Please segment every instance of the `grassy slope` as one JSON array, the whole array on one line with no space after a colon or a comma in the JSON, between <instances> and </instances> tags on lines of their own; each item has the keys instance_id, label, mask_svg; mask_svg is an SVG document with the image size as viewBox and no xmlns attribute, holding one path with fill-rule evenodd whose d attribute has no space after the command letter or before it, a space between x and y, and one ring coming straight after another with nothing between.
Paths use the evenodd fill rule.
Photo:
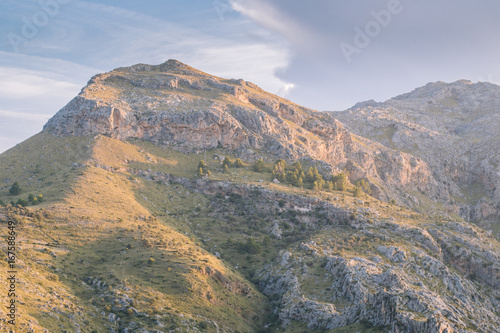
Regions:
<instances>
[{"instance_id":1,"label":"grassy slope","mask_svg":"<svg viewBox=\"0 0 500 333\"><path fill-rule=\"evenodd\" d=\"M254 287L216 257L198 246L197 242L167 226L169 222L175 226L174 221L156 218L135 199L149 187L130 176L124 167L129 164L156 163L168 164L169 160L153 159L138 146L101 137L96 140L90 152L87 146L90 141L84 138L60 139L42 134L1 156L2 165L7 165L0 174L0 181L14 176L24 190L20 197L39 189L47 200L44 204L30 207L30 212L44 208L51 216L40 222L35 219L18 216L12 211L7 212L24 223L19 228L19 240L24 244L19 251L27 267L22 267L38 276L20 275L20 287L24 302L20 310L24 319L55 333L63 329L74 331L78 322L84 332L101 331L106 324L99 312L114 313L126 322L139 321L146 327L157 325L155 321L141 315L158 316L157 320L167 327L203 327L203 331L217 331L211 320L215 320L219 326L242 331L253 331L266 316L267 301ZM80 307L81 319L66 320L75 311L62 311L57 317L48 315L44 307L57 305L59 297L64 299L70 309ZM31 160L38 160L41 171L35 174L41 178L53 175L52 181L39 187L31 180L33 173L22 168ZM133 300L121 310L115 307L125 293ZM88 281L88 277L97 278L111 288L97 288ZM66 150L65 159L63 152L68 143L80 148L71 157ZM40 159L40 140L44 142L50 158ZM48 246L40 232L50 236L45 239L59 242L56 247ZM78 160L84 166L74 167L68 162ZM139 316L129 314L131 306L138 311ZM2 194L5 202L10 199L5 188ZM56 159L55 170L51 170L50 160ZM4 236L7 230L3 222L0 233ZM92 325L85 325L85 321L92 321ZM2 293L2 304L7 301Z\"/></svg>"},{"instance_id":2,"label":"grassy slope","mask_svg":"<svg viewBox=\"0 0 500 333\"><path fill-rule=\"evenodd\" d=\"M32 213L42 209L50 214L43 219L16 217L24 223L19 229L19 239L23 245L19 251L25 269L21 276L22 323L54 332L65 330L74 331L78 323L84 332L100 331L110 323L101 313L118 315L124 323L135 321L147 328L158 327L158 322L168 328L196 329L216 332L215 320L221 326L242 332L253 331L269 320L270 303L249 282L259 268L277 256L281 248L299 254L301 241L313 241L320 245L321 257L331 254L368 257L377 254L375 249L379 244L400 246L404 250L408 240L395 238L387 242L361 237L349 228L314 229L292 222L288 207L280 208L277 202L263 202L257 194L246 197L202 195L178 184L167 185L130 174L129 170L169 173L181 177L194 178L199 160L204 158L204 154L183 154L141 141L123 142L104 137L92 138L55 138L43 133L0 156L0 163L9 167L0 169L0 181L10 178L19 182L25 193L41 191L46 199L44 204L28 208ZM434 223L430 218L368 197L355 198L348 192L318 192L272 183L270 173L254 173L249 166L222 174L219 160L213 159L214 153L225 154L213 151L206 154L213 180L229 180L237 184L253 184L277 193L298 195L332 202L339 207L361 211L369 219L388 220L394 217L401 226L424 226ZM317 283L325 273L319 261L310 261L311 275L303 277L304 295L321 300L325 287ZM265 241L270 227L277 221L284 231L284 238ZM257 253L250 253L241 249L250 236L261 247ZM305 328L299 323L293 323L286 331L302 332ZM33 160L39 161L36 172L22 168ZM5 187L0 193L4 201L10 200ZM93 281L106 282L105 287L98 287ZM1 224L0 235L5 235L7 228ZM363 326L355 325L352 330L362 330ZM0 295L0 302L6 303L5 295ZM221 255L222 260L213 255L217 252ZM73 167L73 160L80 164ZM42 182L33 181L37 176Z\"/></svg>"}]
</instances>

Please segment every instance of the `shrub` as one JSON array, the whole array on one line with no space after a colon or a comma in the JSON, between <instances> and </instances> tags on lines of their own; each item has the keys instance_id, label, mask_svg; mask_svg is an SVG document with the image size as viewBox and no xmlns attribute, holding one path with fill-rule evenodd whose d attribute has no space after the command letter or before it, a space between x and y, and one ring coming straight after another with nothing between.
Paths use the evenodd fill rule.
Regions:
<instances>
[{"instance_id":1,"label":"shrub","mask_svg":"<svg viewBox=\"0 0 500 333\"><path fill-rule=\"evenodd\" d=\"M148 265L153 265L155 263L155 259L153 258L149 258L148 261Z\"/></svg>"},{"instance_id":2,"label":"shrub","mask_svg":"<svg viewBox=\"0 0 500 333\"><path fill-rule=\"evenodd\" d=\"M22 205L20 206L25 207L29 205L29 202L27 200L23 199L18 199L16 203L18 205Z\"/></svg>"}]
</instances>

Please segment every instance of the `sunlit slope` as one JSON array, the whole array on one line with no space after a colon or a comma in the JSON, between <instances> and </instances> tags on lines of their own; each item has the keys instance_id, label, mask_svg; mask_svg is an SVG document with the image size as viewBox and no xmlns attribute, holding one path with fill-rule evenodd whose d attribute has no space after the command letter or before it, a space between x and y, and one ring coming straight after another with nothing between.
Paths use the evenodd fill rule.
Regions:
<instances>
[{"instance_id":1,"label":"sunlit slope","mask_svg":"<svg viewBox=\"0 0 500 333\"><path fill-rule=\"evenodd\" d=\"M99 332L113 328L128 327L143 328L166 327L215 332L225 327L242 331L253 331L258 329L267 316L267 300L254 287L212 254L202 249L194 238L189 238L168 226L169 219L159 220L137 201L144 185L128 172L128 164L171 163L167 160L150 156L135 145L103 137L64 139L41 135L12 149L0 158L9 166L9 175L21 185L23 197L32 192L43 193L46 202L26 209L11 207L4 210L2 226L8 218L18 221L19 265L23 272L19 274L18 288L20 293L20 330L28 332L30 325L40 332L44 328L51 332L66 331ZM30 160L39 159L36 173L22 168ZM51 182L43 183L46 174L57 177ZM82 151L64 150L64 147L79 147ZM33 181L34 174L43 179L38 184ZM4 189L4 202L11 198ZM6 295L2 295L2 303L7 302ZM49 163L49 156L58 163ZM7 230L3 227L1 232L4 236Z\"/></svg>"}]
</instances>

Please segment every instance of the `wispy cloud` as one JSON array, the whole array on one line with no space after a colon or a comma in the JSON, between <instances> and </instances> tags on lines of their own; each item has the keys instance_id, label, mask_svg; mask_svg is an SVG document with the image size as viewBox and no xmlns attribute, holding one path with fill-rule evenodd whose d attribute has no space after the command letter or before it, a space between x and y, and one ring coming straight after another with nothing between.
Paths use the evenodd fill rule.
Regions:
<instances>
[{"instance_id":1,"label":"wispy cloud","mask_svg":"<svg viewBox=\"0 0 500 333\"><path fill-rule=\"evenodd\" d=\"M6 119L10 119L26 121L31 122L37 122L39 123L40 121L45 122L53 115L49 114L45 114L33 113L16 111L8 110L4 110L0 109L0 117L1 121L5 121Z\"/></svg>"},{"instance_id":2,"label":"wispy cloud","mask_svg":"<svg viewBox=\"0 0 500 333\"><path fill-rule=\"evenodd\" d=\"M268 1L254 0L232 0L230 1L232 8L245 16L257 22L269 30L277 32L283 36L289 41L299 47L306 48L317 42L315 35L308 27L301 24L296 20L289 16L283 11L279 10Z\"/></svg>"},{"instance_id":3,"label":"wispy cloud","mask_svg":"<svg viewBox=\"0 0 500 333\"><path fill-rule=\"evenodd\" d=\"M52 97L64 96L70 93L74 93L75 90L79 88L76 84L65 81L56 80L46 77L46 73L42 72L32 71L20 68L12 68L0 67L0 77L4 78L0 82L0 99L22 99L42 97Z\"/></svg>"},{"instance_id":4,"label":"wispy cloud","mask_svg":"<svg viewBox=\"0 0 500 333\"><path fill-rule=\"evenodd\" d=\"M7 52L0 52L0 78L0 132L4 136L8 135L9 140L0 140L0 153L12 146L13 142L18 143L40 131L49 118L74 97L79 92L81 88L96 71L96 69L57 59L23 55Z\"/></svg>"}]
</instances>

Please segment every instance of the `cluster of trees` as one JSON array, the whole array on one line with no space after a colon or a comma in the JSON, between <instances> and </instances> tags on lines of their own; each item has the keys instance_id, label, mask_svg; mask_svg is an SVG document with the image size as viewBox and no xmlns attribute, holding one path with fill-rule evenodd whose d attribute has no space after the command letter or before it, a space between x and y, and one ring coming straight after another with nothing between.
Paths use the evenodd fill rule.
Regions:
<instances>
[{"instance_id":1,"label":"cluster of trees","mask_svg":"<svg viewBox=\"0 0 500 333\"><path fill-rule=\"evenodd\" d=\"M306 187L317 191L321 190L336 191L347 191L348 187L348 177L343 171L327 180L326 181L315 166L309 168L306 172L298 161L289 166L285 160L279 159L274 164L272 170L272 178L280 181L280 183L289 184L299 187ZM354 190L354 195L358 196L363 193L371 194L370 184L363 179L356 183L356 186ZM266 169L263 159L259 159L252 167L255 172L264 172Z\"/></svg>"},{"instance_id":2,"label":"cluster of trees","mask_svg":"<svg viewBox=\"0 0 500 333\"><path fill-rule=\"evenodd\" d=\"M244 164L240 158L236 158L233 162L227 155L223 161L222 166L224 172L227 173L229 172L229 168L241 168L245 165ZM198 174L200 177L203 176L211 176L211 172L206 164L202 159L199 163L198 168Z\"/></svg>"},{"instance_id":3,"label":"cluster of trees","mask_svg":"<svg viewBox=\"0 0 500 333\"><path fill-rule=\"evenodd\" d=\"M16 201L13 200L9 203L13 206L20 205L24 207L28 206L29 205L36 205L43 202L44 200L43 196L44 195L40 194L37 196L32 195L34 194L29 194L28 198L26 199L20 198ZM1 199L0 202L0 206L5 206L5 204Z\"/></svg>"},{"instance_id":4,"label":"cluster of trees","mask_svg":"<svg viewBox=\"0 0 500 333\"><path fill-rule=\"evenodd\" d=\"M323 189L331 191L336 190L344 191L347 190L347 176L342 172L328 180L325 180L316 167L310 167L306 173L298 161L292 164L292 166L288 168L286 161L279 159L274 163L273 172L273 177L277 179L282 183L289 184L299 187L308 187L318 191Z\"/></svg>"},{"instance_id":5,"label":"cluster of trees","mask_svg":"<svg viewBox=\"0 0 500 333\"><path fill-rule=\"evenodd\" d=\"M242 168L244 165L241 159L239 158L235 159L234 163L233 161L232 161L226 156L224 160L223 159L222 167L224 172L227 173L229 172L229 168L233 167L236 168Z\"/></svg>"},{"instance_id":6,"label":"cluster of trees","mask_svg":"<svg viewBox=\"0 0 500 333\"><path fill-rule=\"evenodd\" d=\"M19 198L17 201L11 200L10 203L13 206L20 205L24 207L28 206L29 205L36 205L44 201L43 195L41 193L37 196L33 195L34 194L29 194L27 198L28 199ZM21 194L22 190L18 182L15 182L9 189L9 194L12 196L16 196ZM1 199L0 202L0 206L6 206L6 205Z\"/></svg>"}]
</instances>

